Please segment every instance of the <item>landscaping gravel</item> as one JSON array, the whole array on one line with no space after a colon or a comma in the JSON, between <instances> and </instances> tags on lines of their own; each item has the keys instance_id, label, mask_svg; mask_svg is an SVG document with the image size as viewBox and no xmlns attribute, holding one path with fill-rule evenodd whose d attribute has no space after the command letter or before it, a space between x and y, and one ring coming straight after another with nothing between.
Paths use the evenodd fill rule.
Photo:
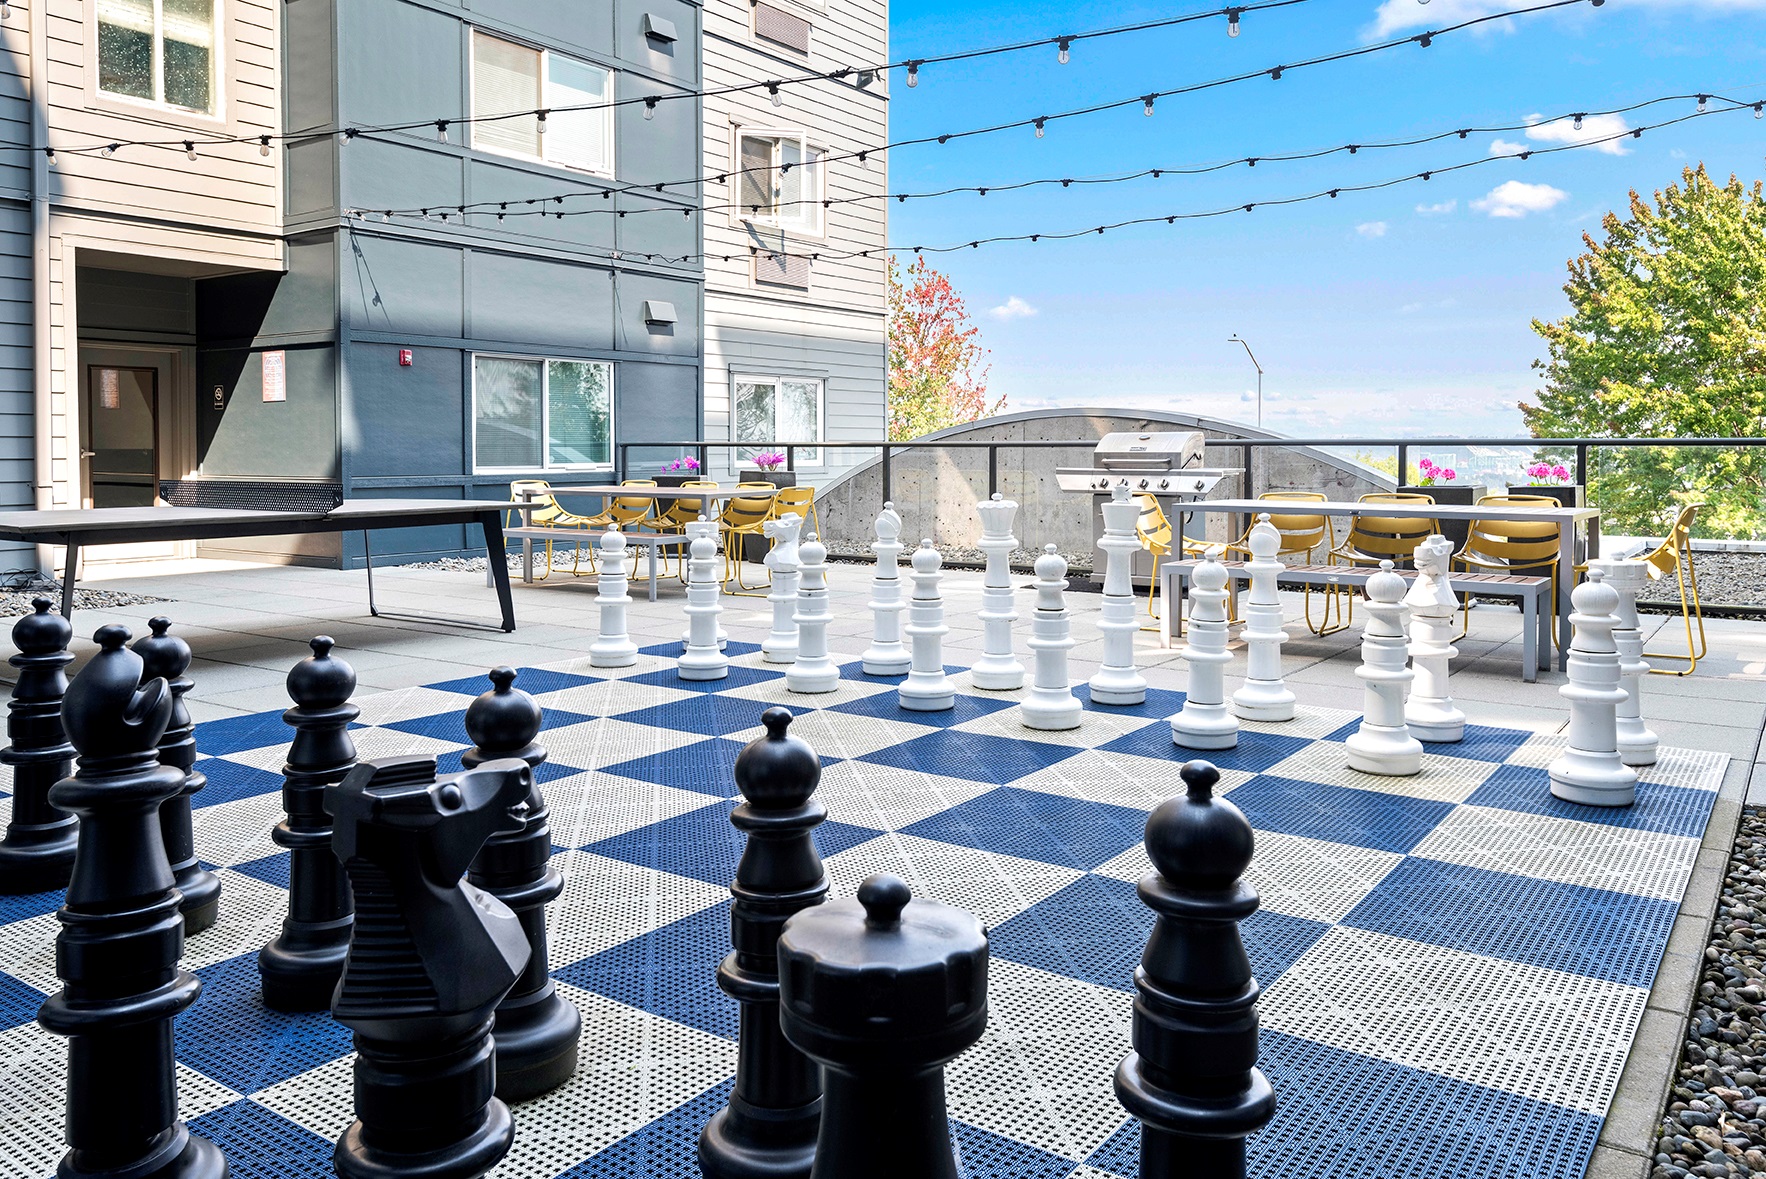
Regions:
<instances>
[{"instance_id":1,"label":"landscaping gravel","mask_svg":"<svg viewBox=\"0 0 1766 1179\"><path fill-rule=\"evenodd\" d=\"M986 554L978 548L945 544L934 545L947 565L980 567L985 564ZM840 561L868 563L874 559L868 544L832 540L828 545L830 557ZM1034 561L1043 554L1041 549L1020 548L1012 551L1009 557L1010 568L1015 572L1032 573ZM1094 555L1089 551L1082 553L1060 553L1068 563L1070 573L1092 573ZM902 559L904 565L912 552L905 538Z\"/></svg>"},{"instance_id":2,"label":"landscaping gravel","mask_svg":"<svg viewBox=\"0 0 1766 1179\"><path fill-rule=\"evenodd\" d=\"M1766 809L1745 809L1724 883L1678 1070L1658 1138L1651 1179L1766 1175L1766 1030L1761 1011L1766 1005Z\"/></svg>"},{"instance_id":3,"label":"landscaping gravel","mask_svg":"<svg viewBox=\"0 0 1766 1179\"><path fill-rule=\"evenodd\" d=\"M1716 551L1712 552L1695 552L1693 562L1700 598L1707 607L1740 605L1766 607L1766 553ZM1673 576L1651 582L1639 595L1639 604L1671 605L1676 613L1680 608L1679 589Z\"/></svg>"},{"instance_id":4,"label":"landscaping gravel","mask_svg":"<svg viewBox=\"0 0 1766 1179\"><path fill-rule=\"evenodd\" d=\"M36 582L23 587L10 587L0 592L0 619L33 613L33 599L45 595L54 601L58 613L62 592L60 584L55 582ZM114 590L75 588L75 610L98 609L173 601L167 598Z\"/></svg>"}]
</instances>

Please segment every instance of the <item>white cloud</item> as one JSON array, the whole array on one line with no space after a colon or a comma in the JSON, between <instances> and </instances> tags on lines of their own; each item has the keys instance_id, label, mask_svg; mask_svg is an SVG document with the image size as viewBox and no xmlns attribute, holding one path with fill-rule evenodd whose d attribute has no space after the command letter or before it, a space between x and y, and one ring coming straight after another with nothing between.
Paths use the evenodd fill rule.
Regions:
<instances>
[{"instance_id":1,"label":"white cloud","mask_svg":"<svg viewBox=\"0 0 1766 1179\"><path fill-rule=\"evenodd\" d=\"M1535 141L1571 144L1593 143L1598 140L1604 141L1595 144L1594 149L1605 154L1626 155L1629 151L1622 138L1630 129L1625 119L1617 114L1584 115L1581 128L1577 130L1574 119L1562 118L1548 122L1535 122L1539 116L1531 116L1528 121L1536 123L1525 131L1527 138Z\"/></svg>"},{"instance_id":2,"label":"white cloud","mask_svg":"<svg viewBox=\"0 0 1766 1179\"><path fill-rule=\"evenodd\" d=\"M1443 202L1425 205L1416 205L1416 212L1425 215L1442 215L1452 213L1457 207L1457 199L1450 199Z\"/></svg>"},{"instance_id":3,"label":"white cloud","mask_svg":"<svg viewBox=\"0 0 1766 1179\"><path fill-rule=\"evenodd\" d=\"M995 318L1004 321L1032 317L1038 314L1038 309L1019 297L1013 294L1004 304L990 309L988 313Z\"/></svg>"},{"instance_id":4,"label":"white cloud","mask_svg":"<svg viewBox=\"0 0 1766 1179\"><path fill-rule=\"evenodd\" d=\"M1568 198L1569 194L1563 190L1544 184L1531 184L1512 180L1499 185L1483 198L1471 202L1469 207L1489 214L1493 218L1520 219L1529 213L1549 210Z\"/></svg>"},{"instance_id":5,"label":"white cloud","mask_svg":"<svg viewBox=\"0 0 1766 1179\"><path fill-rule=\"evenodd\" d=\"M1356 232L1365 238L1377 238L1382 237L1386 234L1389 227L1388 223L1384 221L1363 222L1356 226Z\"/></svg>"},{"instance_id":6,"label":"white cloud","mask_svg":"<svg viewBox=\"0 0 1766 1179\"><path fill-rule=\"evenodd\" d=\"M1528 150L1525 144L1507 141L1499 137L1491 142L1489 151L1492 156L1511 156Z\"/></svg>"},{"instance_id":7,"label":"white cloud","mask_svg":"<svg viewBox=\"0 0 1766 1179\"><path fill-rule=\"evenodd\" d=\"M1437 0L1425 6L1414 0L1384 0L1376 11L1373 24L1365 31L1368 39L1384 39L1404 30L1440 28L1514 7L1505 0ZM1697 6L1703 13L1731 13L1766 9L1766 0L1634 0L1639 4L1660 8ZM1514 27L1511 21L1500 21L1483 28Z\"/></svg>"}]
</instances>

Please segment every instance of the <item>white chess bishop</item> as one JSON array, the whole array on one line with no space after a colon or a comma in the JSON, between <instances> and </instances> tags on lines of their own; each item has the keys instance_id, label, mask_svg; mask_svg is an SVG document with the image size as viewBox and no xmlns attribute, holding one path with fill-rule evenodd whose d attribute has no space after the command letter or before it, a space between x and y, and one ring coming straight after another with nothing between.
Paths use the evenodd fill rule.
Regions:
<instances>
[{"instance_id":1,"label":"white chess bishop","mask_svg":"<svg viewBox=\"0 0 1766 1179\"><path fill-rule=\"evenodd\" d=\"M1442 536L1432 535L1416 548L1414 562L1418 574L1403 601L1409 612L1409 654L1415 676L1405 708L1405 721L1413 737L1432 742L1460 742L1464 737L1467 716L1452 700L1449 681L1451 659L1458 653L1453 644L1458 604L1449 582L1449 565L1454 545Z\"/></svg>"},{"instance_id":2,"label":"white chess bishop","mask_svg":"<svg viewBox=\"0 0 1766 1179\"><path fill-rule=\"evenodd\" d=\"M625 667L636 663L638 650L627 631L627 610L631 601L628 591L627 560L627 541L616 525L609 528L600 538L597 584L597 598L600 610L599 635L590 647L590 663L596 667Z\"/></svg>"},{"instance_id":3,"label":"white chess bishop","mask_svg":"<svg viewBox=\"0 0 1766 1179\"><path fill-rule=\"evenodd\" d=\"M886 503L874 523L875 539L871 547L876 559L869 608L873 618L873 641L861 656L861 667L867 675L890 677L906 675L911 665L911 658L902 641L902 614L906 610L899 573L899 555L903 547L899 540L904 522L891 501Z\"/></svg>"},{"instance_id":4,"label":"white chess bishop","mask_svg":"<svg viewBox=\"0 0 1766 1179\"><path fill-rule=\"evenodd\" d=\"M722 648L719 616L722 612L721 584L716 567L716 525L702 516L685 527L689 538L687 606L688 626L683 652L677 663L677 674L685 681L706 681L727 678L729 661Z\"/></svg>"},{"instance_id":5,"label":"white chess bishop","mask_svg":"<svg viewBox=\"0 0 1766 1179\"><path fill-rule=\"evenodd\" d=\"M1237 747L1239 724L1225 702L1224 669L1233 659L1228 649L1227 590L1228 572L1218 559L1217 550L1197 564L1191 577L1191 609L1189 641L1182 654L1189 672L1184 707L1169 719L1174 744L1191 749L1208 750L1231 749Z\"/></svg>"},{"instance_id":6,"label":"white chess bishop","mask_svg":"<svg viewBox=\"0 0 1766 1179\"><path fill-rule=\"evenodd\" d=\"M799 580L799 537L804 518L794 513L788 513L763 523L763 533L774 541L765 559L772 587L768 597L773 613L772 629L762 644L762 659L766 663L785 664L796 662L799 638L795 619Z\"/></svg>"},{"instance_id":7,"label":"white chess bishop","mask_svg":"<svg viewBox=\"0 0 1766 1179\"><path fill-rule=\"evenodd\" d=\"M928 537L911 557L914 586L906 631L912 646L912 665L907 679L898 689L898 702L901 708L914 711L946 711L954 708L955 686L945 673L942 661L942 642L949 629L944 620L944 606L941 594L941 556Z\"/></svg>"},{"instance_id":8,"label":"white chess bishop","mask_svg":"<svg viewBox=\"0 0 1766 1179\"><path fill-rule=\"evenodd\" d=\"M798 657L785 673L785 683L789 691L806 694L821 694L835 691L839 685L839 670L828 651L827 630L831 617L826 579L826 548L813 533L799 548L801 581L795 618L799 636Z\"/></svg>"},{"instance_id":9,"label":"white chess bishop","mask_svg":"<svg viewBox=\"0 0 1766 1179\"><path fill-rule=\"evenodd\" d=\"M1063 600L1067 586L1067 563L1058 553L1056 545L1050 543L1034 563L1036 602L1028 645L1033 655L1034 672L1031 687L1019 710L1021 722L1027 728L1042 731L1068 730L1080 727L1083 709L1080 701L1073 695L1068 677L1068 652L1073 646L1071 622Z\"/></svg>"},{"instance_id":10,"label":"white chess bishop","mask_svg":"<svg viewBox=\"0 0 1766 1179\"><path fill-rule=\"evenodd\" d=\"M1019 690L1024 686L1025 670L1013 652L1013 630L1017 617L1010 577L1009 558L1019 541L1012 531L1019 504L996 493L976 506L984 529L978 545L985 555L986 565L980 617L983 627L983 652L971 668L971 681L976 688L991 691Z\"/></svg>"},{"instance_id":11,"label":"white chess bishop","mask_svg":"<svg viewBox=\"0 0 1766 1179\"><path fill-rule=\"evenodd\" d=\"M1282 610L1277 593L1277 578L1284 566L1276 557L1282 539L1265 512L1251 530L1247 543L1253 556L1247 567L1250 578L1250 593L1243 609L1245 624L1242 634L1247 650L1247 672L1244 684L1232 695L1233 714L1244 720L1282 722L1294 719L1297 699L1282 680L1281 648L1288 636L1282 628Z\"/></svg>"},{"instance_id":12,"label":"white chess bishop","mask_svg":"<svg viewBox=\"0 0 1766 1179\"><path fill-rule=\"evenodd\" d=\"M1618 594L1617 616L1620 623L1614 631L1614 641L1621 660L1621 685L1628 698L1618 706L1616 719L1618 748L1624 764L1635 767L1655 764L1658 758L1659 740L1642 719L1642 686L1651 667L1643 658L1643 640L1636 604L1636 595L1647 584L1648 566L1642 560L1613 560L1590 563L1603 569L1606 583Z\"/></svg>"},{"instance_id":13,"label":"white chess bishop","mask_svg":"<svg viewBox=\"0 0 1766 1179\"><path fill-rule=\"evenodd\" d=\"M1570 705L1569 747L1548 766L1552 795L1570 802L1607 808L1634 804L1637 773L1623 763L1618 746L1617 712L1627 695L1621 684L1621 659L1613 637L1620 620L1614 612L1619 606L1619 594L1604 582L1605 570L1591 566L1587 580L1572 592L1572 643L1566 662L1569 681L1558 690Z\"/></svg>"},{"instance_id":14,"label":"white chess bishop","mask_svg":"<svg viewBox=\"0 0 1766 1179\"><path fill-rule=\"evenodd\" d=\"M1098 544L1106 556L1104 591L1097 626L1104 636L1101 665L1088 682L1093 704L1127 706L1143 704L1148 684L1135 665L1134 638L1140 627L1132 580L1132 561L1141 546L1134 529L1141 508L1131 497L1126 486L1118 485L1112 489L1112 498L1101 505L1105 529Z\"/></svg>"},{"instance_id":15,"label":"white chess bishop","mask_svg":"<svg viewBox=\"0 0 1766 1179\"><path fill-rule=\"evenodd\" d=\"M1405 720L1404 694L1414 675L1407 664L1408 655L1402 598L1406 591L1404 579L1395 572L1393 561L1385 560L1366 583L1366 615L1361 651L1362 661L1355 674L1364 681L1363 719L1358 731L1347 738L1349 767L1363 772L1386 776L1407 776L1421 773L1422 745L1409 731Z\"/></svg>"}]
</instances>

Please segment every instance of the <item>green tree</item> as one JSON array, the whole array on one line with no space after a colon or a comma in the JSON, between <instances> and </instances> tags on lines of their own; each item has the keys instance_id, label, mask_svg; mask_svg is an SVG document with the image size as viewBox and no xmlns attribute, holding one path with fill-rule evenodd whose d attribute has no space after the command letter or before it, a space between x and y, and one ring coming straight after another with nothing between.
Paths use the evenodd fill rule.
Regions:
<instances>
[{"instance_id":1,"label":"green tree","mask_svg":"<svg viewBox=\"0 0 1766 1179\"><path fill-rule=\"evenodd\" d=\"M1533 366L1544 376L1536 405L1519 406L1534 437L1760 436L1766 416L1766 203L1761 182L1716 184L1700 164L1649 202L1632 191L1628 218L1609 211L1603 220L1604 241L1584 233L1587 251L1568 262L1570 314L1552 323L1532 322L1550 355ZM1590 460L1589 499L1603 510L1608 530L1662 535L1682 504L1703 501L1711 506L1698 523L1699 534L1746 537L1766 533L1766 449L1628 448L1594 451Z\"/></svg>"},{"instance_id":2,"label":"green tree","mask_svg":"<svg viewBox=\"0 0 1766 1179\"><path fill-rule=\"evenodd\" d=\"M988 367L982 362L987 352L979 342L980 328L972 324L964 301L945 275L930 267L921 255L902 273L893 254L887 262L888 408L890 439L912 438L995 414L1004 406L1005 397L987 402Z\"/></svg>"}]
</instances>

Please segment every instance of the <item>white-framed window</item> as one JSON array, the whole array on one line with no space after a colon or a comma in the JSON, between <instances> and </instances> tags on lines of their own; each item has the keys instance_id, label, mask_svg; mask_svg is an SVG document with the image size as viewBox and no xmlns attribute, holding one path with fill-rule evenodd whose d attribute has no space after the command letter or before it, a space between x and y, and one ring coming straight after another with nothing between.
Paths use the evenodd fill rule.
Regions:
<instances>
[{"instance_id":1,"label":"white-framed window","mask_svg":"<svg viewBox=\"0 0 1766 1179\"><path fill-rule=\"evenodd\" d=\"M566 108L607 104L613 100L613 73L608 69L552 52L474 31L472 39L472 113L476 121L472 124L472 147L609 176L614 174L614 108L602 105L597 109L573 110ZM533 111L546 110L543 122Z\"/></svg>"},{"instance_id":2,"label":"white-framed window","mask_svg":"<svg viewBox=\"0 0 1766 1179\"><path fill-rule=\"evenodd\" d=\"M809 144L801 131L736 129L735 190L739 220L791 230L813 237L822 233L823 165L824 150Z\"/></svg>"},{"instance_id":3,"label":"white-framed window","mask_svg":"<svg viewBox=\"0 0 1766 1179\"><path fill-rule=\"evenodd\" d=\"M96 0L98 90L105 95L134 99L206 114L216 113L219 3L215 0Z\"/></svg>"},{"instance_id":4,"label":"white-framed window","mask_svg":"<svg viewBox=\"0 0 1766 1179\"><path fill-rule=\"evenodd\" d=\"M606 362L475 354L473 358L473 462L475 472L611 469L613 447L613 364Z\"/></svg>"},{"instance_id":5,"label":"white-framed window","mask_svg":"<svg viewBox=\"0 0 1766 1179\"><path fill-rule=\"evenodd\" d=\"M735 374L732 381L733 398L734 442L794 444L812 444L824 440L824 380L814 378L750 374ZM798 463L815 467L823 461L820 447L800 445L794 454ZM766 446L739 449L739 458L750 460Z\"/></svg>"}]
</instances>

